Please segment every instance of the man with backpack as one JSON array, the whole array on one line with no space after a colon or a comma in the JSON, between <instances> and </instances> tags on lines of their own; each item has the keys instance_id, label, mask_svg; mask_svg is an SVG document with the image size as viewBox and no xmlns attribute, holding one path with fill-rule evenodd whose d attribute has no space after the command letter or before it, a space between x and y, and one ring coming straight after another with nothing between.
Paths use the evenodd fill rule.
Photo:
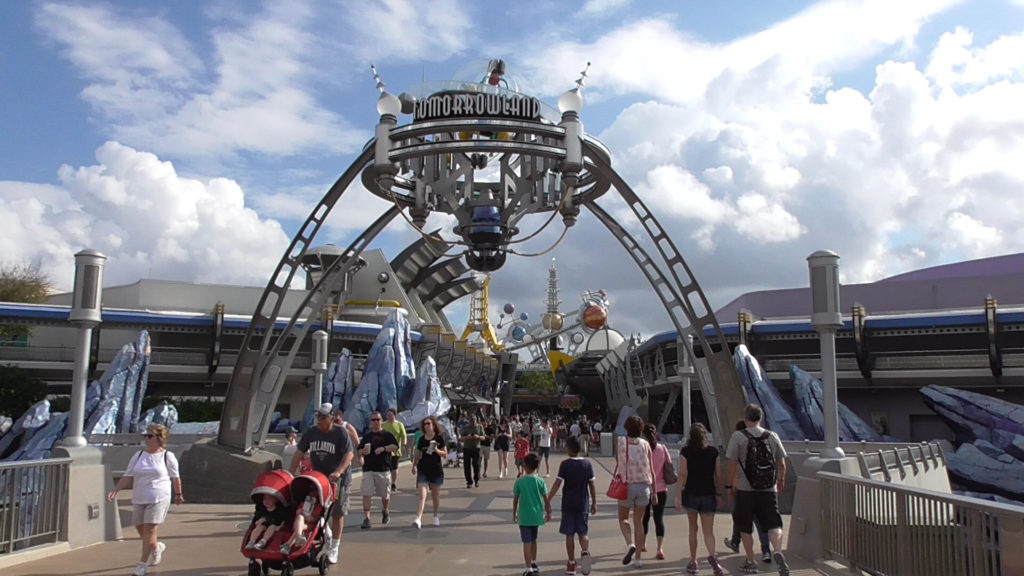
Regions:
<instances>
[{"instance_id":1,"label":"man with backpack","mask_svg":"<svg viewBox=\"0 0 1024 576\"><path fill-rule=\"evenodd\" d=\"M780 576L789 576L790 570L781 549L783 524L778 505L778 492L784 490L786 473L785 450L778 435L761 427L763 413L759 406L751 404L745 408L744 419L745 429L734 433L730 439L726 452L728 463L725 488L734 500L733 520L741 533L746 559L740 570L746 574L756 574L759 570L754 556L753 541L753 522L756 516L761 529L768 532Z\"/></svg>"}]
</instances>

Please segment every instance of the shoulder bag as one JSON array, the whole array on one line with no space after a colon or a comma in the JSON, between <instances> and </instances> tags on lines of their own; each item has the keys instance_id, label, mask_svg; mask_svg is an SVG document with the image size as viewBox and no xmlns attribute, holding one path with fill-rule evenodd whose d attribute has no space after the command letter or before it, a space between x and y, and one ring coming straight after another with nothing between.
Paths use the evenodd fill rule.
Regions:
<instances>
[{"instance_id":1,"label":"shoulder bag","mask_svg":"<svg viewBox=\"0 0 1024 576\"><path fill-rule=\"evenodd\" d=\"M615 500L626 500L628 496L628 486L619 473L618 462L616 468L607 491L606 495ZM629 454L629 444L627 438L625 443L626 459L626 465L628 470Z\"/></svg>"},{"instance_id":2,"label":"shoulder bag","mask_svg":"<svg viewBox=\"0 0 1024 576\"><path fill-rule=\"evenodd\" d=\"M666 485L673 485L677 483L679 479L678 474L673 463L671 453L663 443L661 446L665 452L666 456L663 466L663 479Z\"/></svg>"}]
</instances>

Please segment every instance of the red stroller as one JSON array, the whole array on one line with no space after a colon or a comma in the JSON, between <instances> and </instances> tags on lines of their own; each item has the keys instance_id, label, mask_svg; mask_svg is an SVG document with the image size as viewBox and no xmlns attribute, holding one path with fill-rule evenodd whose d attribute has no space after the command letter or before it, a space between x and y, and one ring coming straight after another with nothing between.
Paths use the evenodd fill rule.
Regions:
<instances>
[{"instance_id":1,"label":"red stroller","mask_svg":"<svg viewBox=\"0 0 1024 576\"><path fill-rule=\"evenodd\" d=\"M292 538L293 523L291 519L276 532L263 550L246 548L253 526L247 530L242 542L241 551L244 557L249 558L248 576L268 576L271 569L280 571L283 576L293 576L295 570L315 565L320 576L327 575L330 566L324 547L326 540L326 523L335 497L332 484L323 474L313 471L307 471L296 477L283 470L273 470L260 474L250 495L256 505L261 505L263 496L270 495L293 510L295 514L302 514L305 521L305 528L301 539L286 552L281 546Z\"/></svg>"}]
</instances>

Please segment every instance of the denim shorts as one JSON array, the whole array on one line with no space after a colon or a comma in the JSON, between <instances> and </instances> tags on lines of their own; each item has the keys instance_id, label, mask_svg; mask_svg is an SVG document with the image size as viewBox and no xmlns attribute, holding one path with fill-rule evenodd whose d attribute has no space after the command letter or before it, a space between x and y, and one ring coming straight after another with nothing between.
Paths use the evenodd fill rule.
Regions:
<instances>
[{"instance_id":1,"label":"denim shorts","mask_svg":"<svg viewBox=\"0 0 1024 576\"><path fill-rule=\"evenodd\" d=\"M539 528L538 526L519 526L521 538L522 543L527 543L536 542L538 538Z\"/></svg>"},{"instance_id":2,"label":"denim shorts","mask_svg":"<svg viewBox=\"0 0 1024 576\"><path fill-rule=\"evenodd\" d=\"M585 511L579 512L567 511L563 510L560 523L559 533L568 536L572 536L577 535L584 536L588 535L589 527L589 514Z\"/></svg>"},{"instance_id":3,"label":"denim shorts","mask_svg":"<svg viewBox=\"0 0 1024 576\"><path fill-rule=\"evenodd\" d=\"M626 499L619 501L619 507L627 508L644 507L648 506L651 501L651 488L650 484L642 483L629 483L627 486L628 490Z\"/></svg>"},{"instance_id":4,"label":"denim shorts","mask_svg":"<svg viewBox=\"0 0 1024 576\"><path fill-rule=\"evenodd\" d=\"M702 496L690 495L683 493L682 504L684 508L700 513L715 513L717 509L717 498L714 496Z\"/></svg>"},{"instance_id":5,"label":"denim shorts","mask_svg":"<svg viewBox=\"0 0 1024 576\"><path fill-rule=\"evenodd\" d=\"M444 485L444 476L443 474L436 477L431 477L418 470L417 475L417 482L416 480L417 487L426 485L431 487L435 486L439 487Z\"/></svg>"}]
</instances>

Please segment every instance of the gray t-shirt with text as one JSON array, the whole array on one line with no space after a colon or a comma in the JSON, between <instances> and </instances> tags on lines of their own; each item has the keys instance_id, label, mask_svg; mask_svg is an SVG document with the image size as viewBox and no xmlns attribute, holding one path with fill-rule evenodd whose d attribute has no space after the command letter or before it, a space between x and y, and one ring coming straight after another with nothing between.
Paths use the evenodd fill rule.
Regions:
<instances>
[{"instance_id":1,"label":"gray t-shirt with text","mask_svg":"<svg viewBox=\"0 0 1024 576\"><path fill-rule=\"evenodd\" d=\"M334 472L341 463L346 454L353 451L352 441L346 428L335 425L329 432L325 433L314 427L304 432L297 446L299 450L309 455L313 469L327 476ZM341 477L342 485L348 485L351 477L350 469Z\"/></svg>"}]
</instances>

